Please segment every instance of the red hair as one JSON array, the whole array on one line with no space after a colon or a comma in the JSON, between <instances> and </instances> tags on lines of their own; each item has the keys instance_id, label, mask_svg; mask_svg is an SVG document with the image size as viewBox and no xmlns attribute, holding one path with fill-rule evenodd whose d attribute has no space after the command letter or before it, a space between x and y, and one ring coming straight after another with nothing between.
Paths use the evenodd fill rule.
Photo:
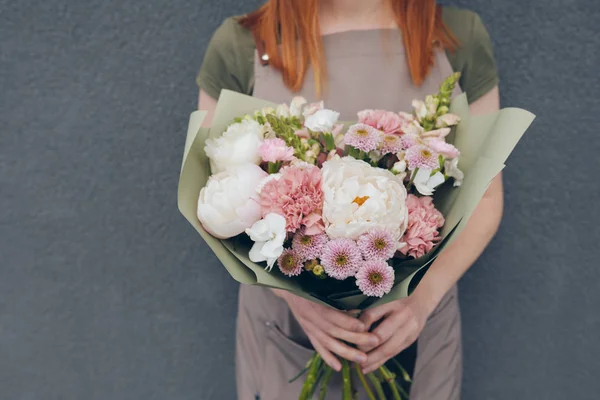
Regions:
<instances>
[{"instance_id":1,"label":"red hair","mask_svg":"<svg viewBox=\"0 0 600 400\"><path fill-rule=\"evenodd\" d=\"M318 0L270 0L257 10L241 18L240 24L253 32L254 36L264 45L264 52L269 55L269 62L272 67L282 72L285 85L293 91L299 91L303 84L305 75L309 66L313 69L317 92L320 93L326 84L326 68L320 29L318 19ZM396 23L402 33L404 45L413 82L417 85L422 84L433 64L434 46L439 45L446 49L454 50L458 43L442 20L442 7L437 5L435 0L387 0L393 11Z\"/></svg>"}]
</instances>

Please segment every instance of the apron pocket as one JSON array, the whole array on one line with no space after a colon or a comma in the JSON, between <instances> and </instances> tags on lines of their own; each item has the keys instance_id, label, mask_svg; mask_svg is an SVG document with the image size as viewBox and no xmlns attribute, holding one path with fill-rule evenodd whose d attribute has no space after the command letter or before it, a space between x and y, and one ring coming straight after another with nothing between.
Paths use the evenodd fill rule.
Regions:
<instances>
[{"instance_id":1,"label":"apron pocket","mask_svg":"<svg viewBox=\"0 0 600 400\"><path fill-rule=\"evenodd\" d=\"M266 323L266 336L264 353L263 366L260 376L260 400L276 400L297 399L304 382L304 376L291 383L287 383L304 369L308 361L314 353L314 350L303 346L290 339L279 327L275 322L271 321Z\"/></svg>"}]
</instances>

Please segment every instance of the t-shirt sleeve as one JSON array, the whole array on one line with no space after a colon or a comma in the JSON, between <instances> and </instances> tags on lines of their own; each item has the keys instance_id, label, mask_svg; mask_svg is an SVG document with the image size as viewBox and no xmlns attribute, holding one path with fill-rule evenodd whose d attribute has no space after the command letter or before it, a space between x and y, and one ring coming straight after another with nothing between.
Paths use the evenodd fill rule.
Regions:
<instances>
[{"instance_id":1,"label":"t-shirt sleeve","mask_svg":"<svg viewBox=\"0 0 600 400\"><path fill-rule=\"evenodd\" d=\"M445 21L459 41L458 49L449 57L455 71L461 72L460 85L462 89L467 95L469 103L473 103L498 85L499 79L496 63L493 52L493 47L490 37L479 16L471 11L454 9L446 11Z\"/></svg>"},{"instance_id":2,"label":"t-shirt sleeve","mask_svg":"<svg viewBox=\"0 0 600 400\"><path fill-rule=\"evenodd\" d=\"M217 100L222 89L226 89L248 94L250 82L247 82L247 65L241 65L240 58L244 56L238 39L240 29L242 29L234 19L230 18L223 23L215 32L210 41L206 50L203 62L196 79L197 85L210 96Z\"/></svg>"}]
</instances>

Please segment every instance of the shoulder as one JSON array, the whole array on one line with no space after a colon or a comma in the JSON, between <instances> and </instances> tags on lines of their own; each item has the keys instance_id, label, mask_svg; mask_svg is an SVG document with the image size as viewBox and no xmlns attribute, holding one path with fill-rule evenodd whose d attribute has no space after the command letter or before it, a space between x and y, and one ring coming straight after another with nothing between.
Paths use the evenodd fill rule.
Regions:
<instances>
[{"instance_id":1,"label":"shoulder","mask_svg":"<svg viewBox=\"0 0 600 400\"><path fill-rule=\"evenodd\" d=\"M446 52L454 70L461 73L460 85L467 94L470 102L477 100L498 84L498 77L492 42L488 33L479 15L472 11L455 7L443 7L443 15L444 23L458 42L457 50Z\"/></svg>"},{"instance_id":2,"label":"shoulder","mask_svg":"<svg viewBox=\"0 0 600 400\"><path fill-rule=\"evenodd\" d=\"M201 68L196 80L199 87L216 99L222 89L228 89L248 94L251 90L251 82L253 74L253 63L255 46L253 36L251 32L239 24L239 17L230 17L225 20L216 30L209 41Z\"/></svg>"}]
</instances>

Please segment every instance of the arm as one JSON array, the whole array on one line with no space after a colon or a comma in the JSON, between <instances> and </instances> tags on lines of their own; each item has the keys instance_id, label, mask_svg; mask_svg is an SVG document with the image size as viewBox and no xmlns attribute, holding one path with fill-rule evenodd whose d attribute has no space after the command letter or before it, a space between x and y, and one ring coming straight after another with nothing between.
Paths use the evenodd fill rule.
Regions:
<instances>
[{"instance_id":1,"label":"arm","mask_svg":"<svg viewBox=\"0 0 600 400\"><path fill-rule=\"evenodd\" d=\"M360 319L370 328L377 321L383 320L373 331L379 338L381 346L358 347L368 353L368 362L363 364L364 373L372 372L389 359L402 351L416 341L428 318L448 291L479 257L498 229L503 211L503 189L501 173L493 180L463 231L455 241L445 249L431 266L413 293L407 298L399 300L368 310L361 315ZM488 113L499 110L499 92L497 86L470 106L471 114L475 115Z\"/></svg>"}]
</instances>

